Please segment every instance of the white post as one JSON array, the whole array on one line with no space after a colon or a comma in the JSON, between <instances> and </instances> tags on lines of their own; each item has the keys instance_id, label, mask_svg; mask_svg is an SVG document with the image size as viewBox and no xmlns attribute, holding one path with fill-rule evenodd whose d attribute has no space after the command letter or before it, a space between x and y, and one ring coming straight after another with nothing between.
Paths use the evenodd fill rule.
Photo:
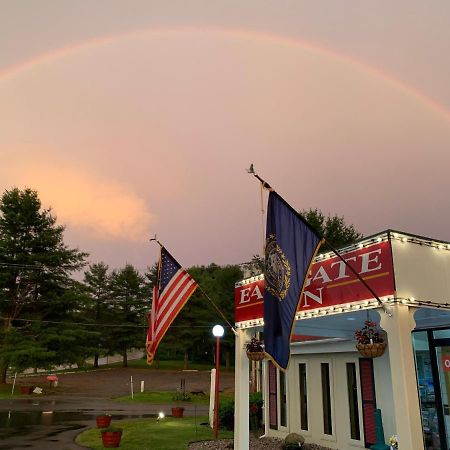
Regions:
<instances>
[{"instance_id":1,"label":"white post","mask_svg":"<svg viewBox=\"0 0 450 450\"><path fill-rule=\"evenodd\" d=\"M209 415L209 423L211 427L212 429L213 427L214 420L215 400L215 394L216 370L214 367L211 371L211 383L210 394Z\"/></svg>"},{"instance_id":2,"label":"white post","mask_svg":"<svg viewBox=\"0 0 450 450\"><path fill-rule=\"evenodd\" d=\"M133 382L133 378L134 377L130 376L130 382L131 394L131 398L134 399L134 395Z\"/></svg>"},{"instance_id":3,"label":"white post","mask_svg":"<svg viewBox=\"0 0 450 450\"><path fill-rule=\"evenodd\" d=\"M268 364L266 359L262 363L262 377L261 384L262 382L263 404L263 410L264 432L264 436L267 436L269 432L269 426L270 422L269 413L269 394L268 381L269 377L268 374Z\"/></svg>"},{"instance_id":4,"label":"white post","mask_svg":"<svg viewBox=\"0 0 450 450\"><path fill-rule=\"evenodd\" d=\"M247 330L242 329L238 329L235 339L235 413L234 436L234 450L249 450L249 361L244 347L249 337Z\"/></svg>"},{"instance_id":5,"label":"white post","mask_svg":"<svg viewBox=\"0 0 450 450\"><path fill-rule=\"evenodd\" d=\"M145 384L146 383L142 380L141 382L140 391L142 393L144 392Z\"/></svg>"},{"instance_id":6,"label":"white post","mask_svg":"<svg viewBox=\"0 0 450 450\"><path fill-rule=\"evenodd\" d=\"M11 398L13 395L16 382L17 372L15 372L13 383L11 394Z\"/></svg>"},{"instance_id":7,"label":"white post","mask_svg":"<svg viewBox=\"0 0 450 450\"><path fill-rule=\"evenodd\" d=\"M387 332L388 340L388 350L392 382L394 414L396 424L396 431L399 441L399 448L411 450L423 450L423 440L416 374L411 333L415 326L414 315L415 309L402 304L397 304L392 307L392 318L380 310L381 319L379 324Z\"/></svg>"}]
</instances>

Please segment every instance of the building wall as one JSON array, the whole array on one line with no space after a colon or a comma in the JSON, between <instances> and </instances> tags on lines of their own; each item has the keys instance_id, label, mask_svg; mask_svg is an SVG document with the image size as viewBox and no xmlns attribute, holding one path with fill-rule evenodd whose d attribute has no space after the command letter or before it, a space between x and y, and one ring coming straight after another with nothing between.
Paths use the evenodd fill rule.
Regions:
<instances>
[{"instance_id":1,"label":"building wall","mask_svg":"<svg viewBox=\"0 0 450 450\"><path fill-rule=\"evenodd\" d=\"M450 297L450 250L447 249L447 245L442 245L440 250L434 246L422 245L412 242L403 242L400 240L392 240L392 248L397 296L398 298L414 298L418 300L431 301L441 303L448 302Z\"/></svg>"},{"instance_id":2,"label":"building wall","mask_svg":"<svg viewBox=\"0 0 450 450\"><path fill-rule=\"evenodd\" d=\"M341 343L331 350L329 345L327 353L317 353L293 354L287 374L288 427L284 428L280 426L278 430L267 429L267 435L283 438L289 433L294 432L305 436L306 442L319 444L331 448L346 450L365 448L364 440L359 363L359 354L354 351L340 352L341 348L347 350L348 344ZM389 360L386 354L381 357L374 359L374 370L377 407L382 409L383 421L386 440L395 432L392 399L392 386L390 380ZM360 434L360 441L351 439L350 428L350 415L347 382L347 363L354 363L356 368L358 384L358 399ZM330 371L332 424L333 432L332 436L324 434L323 421L321 363L329 363ZM299 363L307 363L308 420L308 431L302 430L300 424L299 367ZM318 345L318 352L322 346ZM297 352L302 351L297 348Z\"/></svg>"}]
</instances>

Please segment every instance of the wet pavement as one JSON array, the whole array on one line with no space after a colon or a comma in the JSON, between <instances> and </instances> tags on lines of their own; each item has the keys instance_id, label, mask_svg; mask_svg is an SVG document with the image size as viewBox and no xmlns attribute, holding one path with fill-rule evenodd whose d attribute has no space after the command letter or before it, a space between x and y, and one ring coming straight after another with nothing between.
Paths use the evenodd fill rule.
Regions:
<instances>
[{"instance_id":1,"label":"wet pavement","mask_svg":"<svg viewBox=\"0 0 450 450\"><path fill-rule=\"evenodd\" d=\"M133 418L154 417L161 411L170 416L172 405L155 405L142 403L138 404L112 401L111 398L130 394L131 376L133 377L135 392L144 380L146 391L176 391L180 386L180 381L184 380L187 392L209 392L210 376L209 371L179 371L118 368L58 375L59 383L57 388L51 388L44 375L18 377L16 389L24 385L40 386L45 391L43 395L32 394L0 400L0 449L80 450L82 448L74 443L75 436L88 427L95 427L95 416L101 414L111 414L114 420ZM208 405L195 405L186 403L184 414L190 416L204 416L208 414ZM221 388L226 391L234 388L234 373L224 372L221 376Z\"/></svg>"},{"instance_id":2,"label":"wet pavement","mask_svg":"<svg viewBox=\"0 0 450 450\"><path fill-rule=\"evenodd\" d=\"M111 414L113 420L154 417L161 411L167 415L171 415L171 405L132 404L115 402L105 398L77 397L65 398L61 396L54 397L40 397L20 398L9 400L0 400L0 450L9 449L73 450L82 448L74 443L75 436L88 427L95 427L95 416L101 414ZM208 415L208 405L186 404L184 414L189 416Z\"/></svg>"}]
</instances>

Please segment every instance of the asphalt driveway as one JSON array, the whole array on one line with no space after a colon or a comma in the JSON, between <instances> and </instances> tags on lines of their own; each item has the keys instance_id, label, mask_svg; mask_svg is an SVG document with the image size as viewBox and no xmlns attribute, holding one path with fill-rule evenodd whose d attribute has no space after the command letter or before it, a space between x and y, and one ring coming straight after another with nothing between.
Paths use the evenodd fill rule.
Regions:
<instances>
[{"instance_id":1,"label":"asphalt driveway","mask_svg":"<svg viewBox=\"0 0 450 450\"><path fill-rule=\"evenodd\" d=\"M0 400L0 449L29 449L68 450L81 449L74 442L75 436L86 427L95 426L95 415L109 413L116 420L127 418L155 417L160 411L170 415L170 405L133 404L113 401L112 398L130 394L130 384L132 375L135 392L139 390L141 381L145 382L145 391L175 391L184 379L187 392L209 392L210 375L208 371L180 371L113 368L87 372L59 375L59 386L53 390L44 376L35 376L18 379L18 385L41 386L45 394L16 397L10 400ZM208 405L194 405L187 403L185 407L185 414L192 416L208 415ZM229 391L234 389L234 373L224 372L221 375L221 390Z\"/></svg>"}]
</instances>

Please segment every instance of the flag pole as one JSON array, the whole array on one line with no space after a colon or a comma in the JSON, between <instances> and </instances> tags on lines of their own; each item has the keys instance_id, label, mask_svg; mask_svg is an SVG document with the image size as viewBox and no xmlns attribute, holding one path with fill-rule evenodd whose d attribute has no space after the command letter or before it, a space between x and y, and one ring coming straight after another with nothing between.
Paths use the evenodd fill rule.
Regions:
<instances>
[{"instance_id":1,"label":"flag pole","mask_svg":"<svg viewBox=\"0 0 450 450\"><path fill-rule=\"evenodd\" d=\"M154 237L149 239L150 242L154 241L158 243L162 249L163 246L159 240L158 241L157 236L155 233Z\"/></svg>"},{"instance_id":2,"label":"flag pole","mask_svg":"<svg viewBox=\"0 0 450 450\"><path fill-rule=\"evenodd\" d=\"M237 333L235 329L230 323L222 312L217 306L214 301L210 298L200 285L200 284L197 283L198 289L203 295L212 305L215 309L228 325L231 329L234 334L236 335ZM161 248L165 248L161 242L157 239L156 234L154 237L149 240L151 241L149 242L154 241L159 244Z\"/></svg>"},{"instance_id":3,"label":"flag pole","mask_svg":"<svg viewBox=\"0 0 450 450\"><path fill-rule=\"evenodd\" d=\"M212 305L220 315L225 321L231 329L234 334L237 335L237 333L235 329L230 323L222 312L217 306L214 302L203 289L199 284L198 287L199 290L204 296Z\"/></svg>"},{"instance_id":4,"label":"flag pole","mask_svg":"<svg viewBox=\"0 0 450 450\"><path fill-rule=\"evenodd\" d=\"M378 302L382 308L385 313L390 317L392 317L392 314L387 308L378 296L363 278L356 271L329 242L325 237L300 214L280 196L281 199L285 204L294 213L313 230L314 230L319 237L325 242L331 250L350 270L357 278L368 290ZM255 172L253 164L252 163L247 172L257 178L265 189L275 192L273 188L263 179Z\"/></svg>"}]
</instances>

